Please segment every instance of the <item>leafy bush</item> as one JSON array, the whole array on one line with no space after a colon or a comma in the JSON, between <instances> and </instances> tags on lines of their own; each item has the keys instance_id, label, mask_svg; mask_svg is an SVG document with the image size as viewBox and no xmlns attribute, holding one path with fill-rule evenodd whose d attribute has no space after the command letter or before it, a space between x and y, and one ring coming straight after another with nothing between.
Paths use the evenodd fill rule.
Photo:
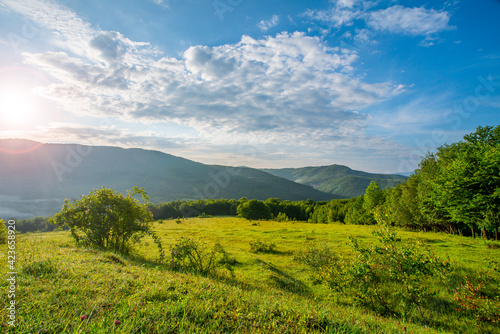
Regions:
<instances>
[{"instance_id":1,"label":"leafy bush","mask_svg":"<svg viewBox=\"0 0 500 334\"><path fill-rule=\"evenodd\" d=\"M286 222L290 221L290 220L286 214L282 212L280 212L274 219L275 221L282 222Z\"/></svg>"},{"instance_id":2,"label":"leafy bush","mask_svg":"<svg viewBox=\"0 0 500 334\"><path fill-rule=\"evenodd\" d=\"M324 282L333 290L343 295L352 297L357 304L367 307L383 314L409 316L415 307L423 317L422 308L434 294L428 281L429 277L439 277L444 279L450 268L449 264L441 260L428 250L422 248L414 243L405 243L387 226L382 226L379 230L374 232L379 244L374 246L362 247L356 238L349 237L355 256L350 258L338 256L325 249L314 255L314 249L307 250L295 257L300 261L307 264L315 271L319 280Z\"/></svg>"},{"instance_id":3,"label":"leafy bush","mask_svg":"<svg viewBox=\"0 0 500 334\"><path fill-rule=\"evenodd\" d=\"M465 283L460 283L460 287L458 291L456 291L454 296L456 301L459 303L460 307L457 311L473 314L478 321L483 321L496 323L500 323L500 297L498 296L495 298L487 296L482 293L481 289L484 284L480 283L476 285L472 283L468 277L465 278Z\"/></svg>"},{"instance_id":4,"label":"leafy bush","mask_svg":"<svg viewBox=\"0 0 500 334\"><path fill-rule=\"evenodd\" d=\"M132 191L128 191L126 196L109 189L103 188L99 190L95 189L85 196L71 203L65 200L62 210L52 218L52 222L56 223L61 226L69 226L72 235L77 242L82 241L88 245L110 249L117 252L128 253L132 244L138 242L143 235L148 234L152 235L159 248L161 257L161 245L151 229L152 215L146 205L133 198L136 195L141 195L145 203L149 199L144 190L134 187ZM78 234L83 231L84 237Z\"/></svg>"},{"instance_id":5,"label":"leafy bush","mask_svg":"<svg viewBox=\"0 0 500 334\"><path fill-rule=\"evenodd\" d=\"M237 207L237 211L238 215L244 218L252 220L266 220L271 218L271 211L267 204L263 202L256 200L250 200L244 202Z\"/></svg>"},{"instance_id":6,"label":"leafy bush","mask_svg":"<svg viewBox=\"0 0 500 334\"><path fill-rule=\"evenodd\" d=\"M322 282L324 278L323 274L331 268L337 267L337 265L340 259L338 255L331 250L331 248L325 245L319 247L314 245L309 245L305 250L296 252L294 256L294 260L301 263L306 265L312 268L312 278L314 283L318 284Z\"/></svg>"},{"instance_id":7,"label":"leafy bush","mask_svg":"<svg viewBox=\"0 0 500 334\"><path fill-rule=\"evenodd\" d=\"M276 249L276 244L272 243L266 243L259 240L252 242L250 242L250 252L255 253L279 253Z\"/></svg>"},{"instance_id":8,"label":"leafy bush","mask_svg":"<svg viewBox=\"0 0 500 334\"><path fill-rule=\"evenodd\" d=\"M170 245L170 262L167 264L174 270L185 272L191 272L206 275L216 274L218 269L222 268L228 270L233 275L233 266L235 262L224 249L221 245L217 243L211 248L196 241L190 238L183 237L177 240L177 243Z\"/></svg>"},{"instance_id":9,"label":"leafy bush","mask_svg":"<svg viewBox=\"0 0 500 334\"><path fill-rule=\"evenodd\" d=\"M4 222L3 219L0 219L0 244L6 244L8 240L8 232Z\"/></svg>"}]
</instances>

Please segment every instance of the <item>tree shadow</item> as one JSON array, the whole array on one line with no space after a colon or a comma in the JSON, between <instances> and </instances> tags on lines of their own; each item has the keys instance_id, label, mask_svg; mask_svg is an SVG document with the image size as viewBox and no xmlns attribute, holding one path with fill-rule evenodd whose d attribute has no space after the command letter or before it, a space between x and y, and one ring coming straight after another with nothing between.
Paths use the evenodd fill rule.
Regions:
<instances>
[{"instance_id":1,"label":"tree shadow","mask_svg":"<svg viewBox=\"0 0 500 334\"><path fill-rule=\"evenodd\" d=\"M267 269L271 271L269 278L279 289L309 297L312 297L313 294L309 287L301 281L295 278L289 274L270 263L264 261L260 259L257 259L258 262L263 264Z\"/></svg>"}]
</instances>

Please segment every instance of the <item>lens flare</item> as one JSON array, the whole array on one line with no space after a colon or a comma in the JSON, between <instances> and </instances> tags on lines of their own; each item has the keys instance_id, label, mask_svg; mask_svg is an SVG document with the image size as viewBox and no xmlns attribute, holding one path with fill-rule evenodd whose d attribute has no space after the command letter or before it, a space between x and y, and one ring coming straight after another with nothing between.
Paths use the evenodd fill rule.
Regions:
<instances>
[{"instance_id":1,"label":"lens flare","mask_svg":"<svg viewBox=\"0 0 500 334\"><path fill-rule=\"evenodd\" d=\"M0 93L0 119L3 124L10 126L20 126L28 123L33 116L35 107L29 95L21 92L15 91L5 91Z\"/></svg>"}]
</instances>

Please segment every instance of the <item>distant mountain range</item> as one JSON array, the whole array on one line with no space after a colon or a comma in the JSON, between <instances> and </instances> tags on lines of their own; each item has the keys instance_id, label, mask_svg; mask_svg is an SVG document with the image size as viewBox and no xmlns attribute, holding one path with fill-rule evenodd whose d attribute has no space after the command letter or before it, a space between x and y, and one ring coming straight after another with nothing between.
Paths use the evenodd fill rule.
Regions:
<instances>
[{"instance_id":1,"label":"distant mountain range","mask_svg":"<svg viewBox=\"0 0 500 334\"><path fill-rule=\"evenodd\" d=\"M154 203L176 200L219 198L238 199L242 197L264 200L271 197L292 200L303 200L310 198L316 201L334 199L334 195L322 192L311 187L293 182L256 169L241 167L235 168L213 165L207 165L156 151L137 149L125 149L114 147L101 147L61 144L45 144L24 140L0 140L0 217L5 218L15 217L20 218L51 215L59 211L65 198L75 199L95 188L107 187L122 192L135 186L144 187Z\"/></svg>"},{"instance_id":2,"label":"distant mountain range","mask_svg":"<svg viewBox=\"0 0 500 334\"><path fill-rule=\"evenodd\" d=\"M42 144L34 141L14 139L0 140L0 218L24 218L51 215L59 211L65 198L75 199L83 194L87 194L94 188L108 187L122 192L135 186L144 187L154 203L176 200L186 200L216 198L238 199L244 197L263 200L274 197L284 200L304 200L309 198L316 201L344 198L363 194L371 179L376 179L383 187L395 185L398 177L352 171L343 166L312 167L295 169L261 170L244 167L232 167L204 164L152 150L60 144ZM399 181L405 180L401 175Z\"/></svg>"},{"instance_id":3,"label":"distant mountain range","mask_svg":"<svg viewBox=\"0 0 500 334\"><path fill-rule=\"evenodd\" d=\"M340 165L330 165L330 166L295 168L273 169L264 169L262 170L274 175L302 184L311 186L318 190L334 195L341 198L347 198L356 197L364 194L367 187L372 180L376 181L382 189L393 187L407 179L407 177L399 174L374 174L353 170L348 167Z\"/></svg>"}]
</instances>

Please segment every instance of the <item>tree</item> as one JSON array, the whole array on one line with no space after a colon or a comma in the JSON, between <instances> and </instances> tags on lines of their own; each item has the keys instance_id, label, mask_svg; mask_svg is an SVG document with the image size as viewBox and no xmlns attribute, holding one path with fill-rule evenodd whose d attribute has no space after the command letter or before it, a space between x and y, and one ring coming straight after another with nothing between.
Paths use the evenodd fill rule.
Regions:
<instances>
[{"instance_id":1,"label":"tree","mask_svg":"<svg viewBox=\"0 0 500 334\"><path fill-rule=\"evenodd\" d=\"M446 209L452 221L466 223L471 229L474 237L474 228L479 228L486 238L486 231L493 231L497 234L500 222L500 126L495 127L488 126L477 128L476 132L465 136L463 141L450 145L441 146L437 151L439 172L431 181L432 192L431 197L438 206Z\"/></svg>"},{"instance_id":2,"label":"tree","mask_svg":"<svg viewBox=\"0 0 500 334\"><path fill-rule=\"evenodd\" d=\"M238 206L237 211L238 215L244 218L254 220L258 220L262 219L266 220L271 218L271 211L267 205L263 202L256 200L250 200L242 203Z\"/></svg>"},{"instance_id":3,"label":"tree","mask_svg":"<svg viewBox=\"0 0 500 334\"><path fill-rule=\"evenodd\" d=\"M364 197L363 208L367 211L372 213L379 207L383 204L385 200L385 196L383 190L381 190L379 184L372 180L366 190Z\"/></svg>"},{"instance_id":4,"label":"tree","mask_svg":"<svg viewBox=\"0 0 500 334\"><path fill-rule=\"evenodd\" d=\"M103 188L99 190L95 189L88 194L71 203L66 199L61 211L52 218L52 222L62 226L69 227L72 235L78 243L80 239L89 245L113 250L119 252L126 253L133 242L138 242L144 234L151 233L152 214L147 207L148 197L143 188L134 187L132 191L128 191L125 196L111 189ZM140 195L146 203L142 204L133 196Z\"/></svg>"}]
</instances>

